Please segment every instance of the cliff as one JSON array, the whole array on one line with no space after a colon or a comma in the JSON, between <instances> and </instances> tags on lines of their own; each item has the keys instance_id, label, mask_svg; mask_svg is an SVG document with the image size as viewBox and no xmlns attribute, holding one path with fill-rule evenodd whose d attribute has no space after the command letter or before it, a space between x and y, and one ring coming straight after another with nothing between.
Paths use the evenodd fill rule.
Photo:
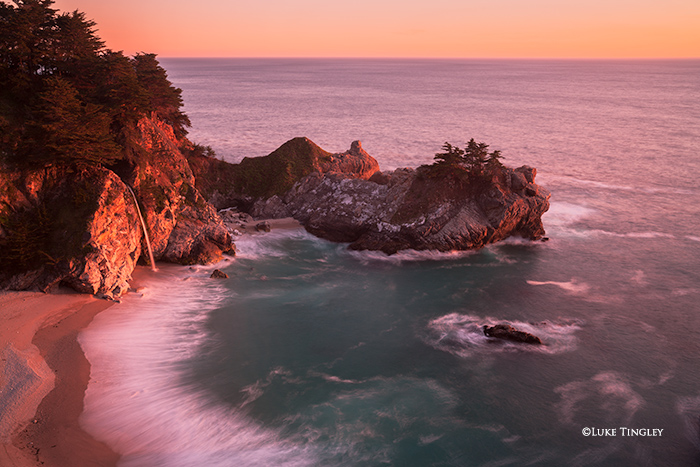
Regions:
<instances>
[{"instance_id":1,"label":"cliff","mask_svg":"<svg viewBox=\"0 0 700 467\"><path fill-rule=\"evenodd\" d=\"M220 260L222 252L232 252L231 239L213 207L206 202L194 185L194 177L180 147L189 144L184 138L177 138L170 126L153 115L140 119L129 142L140 151L139 157L123 161L110 168L92 164L57 164L34 169L0 166L0 264L0 288L16 290L36 289L47 291L59 284L67 285L78 291L112 297L118 296L127 290L132 271L139 260L147 263L144 237L133 197L127 185L132 187L144 216L156 259L183 264L204 263Z\"/></svg>"},{"instance_id":2,"label":"cliff","mask_svg":"<svg viewBox=\"0 0 700 467\"><path fill-rule=\"evenodd\" d=\"M127 290L129 278L138 260L148 263L142 229L131 187L144 216L155 259L182 264L209 263L235 251L229 234L214 208L199 191L203 190L220 208L235 205L259 218L294 217L310 232L327 240L350 243L350 248L378 250L391 254L403 249L432 249L442 251L472 249L513 236L537 240L545 235L540 216L549 208L549 193L535 183L536 169L524 166L516 169L500 166L475 175L463 166L439 164L381 173L377 163L356 140L347 152L331 154L304 137L291 140L266 157L245 159L239 164L231 164L197 154L194 146L155 114L141 118L131 131L128 144L136 153L110 166L77 164L51 165L37 169L0 167L0 261L4 266L0 272L0 287L16 290L37 289L46 291L61 283L81 292L117 297Z\"/></svg>"},{"instance_id":3,"label":"cliff","mask_svg":"<svg viewBox=\"0 0 700 467\"><path fill-rule=\"evenodd\" d=\"M285 143L268 156L243 159L238 165L192 153L188 154L188 160L195 174L197 186L210 202L219 209L235 206L248 210L256 200L285 195L298 182L312 173L328 174L341 173L356 178L367 179L380 170L377 161L364 151L359 141L353 142L350 149L342 153L335 154L327 152L305 137L297 137Z\"/></svg>"}]
</instances>

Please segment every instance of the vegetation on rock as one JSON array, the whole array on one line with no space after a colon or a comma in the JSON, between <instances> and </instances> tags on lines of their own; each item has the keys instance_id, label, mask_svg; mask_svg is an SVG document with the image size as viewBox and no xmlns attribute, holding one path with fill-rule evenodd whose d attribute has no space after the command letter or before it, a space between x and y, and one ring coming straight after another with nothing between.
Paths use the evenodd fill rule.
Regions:
<instances>
[{"instance_id":1,"label":"vegetation on rock","mask_svg":"<svg viewBox=\"0 0 700 467\"><path fill-rule=\"evenodd\" d=\"M153 54L141 54L131 57L107 49L95 33L95 22L86 19L82 12L60 13L52 8L53 0L15 0L11 3L0 1L0 158L6 163L22 166L50 165L68 163L109 165L120 159L134 157L136 153L128 137L141 117L152 114L171 125L178 136L184 136L190 123L187 117L181 110L181 90L173 87Z\"/></svg>"},{"instance_id":2,"label":"vegetation on rock","mask_svg":"<svg viewBox=\"0 0 700 467\"><path fill-rule=\"evenodd\" d=\"M147 229L158 259L181 263L210 262L231 248L231 238L214 211L195 188L192 170L181 150L194 147L185 137L190 121L182 111L181 90L171 84L154 54L141 53L131 57L111 50L95 35L95 24L81 12L61 13L52 8L53 0L0 0L0 266L0 287L46 289L59 281L80 291L120 294L140 254L141 229L127 185L132 188L147 220Z\"/></svg>"},{"instance_id":3,"label":"vegetation on rock","mask_svg":"<svg viewBox=\"0 0 700 467\"><path fill-rule=\"evenodd\" d=\"M438 153L434 156L435 161L430 168L431 175L443 175L449 173L460 175L465 175L469 178L476 179L480 178L485 179L490 179L499 174L503 168L501 151L496 150L489 153L488 150L489 146L483 142L477 143L472 137L463 150L462 149L447 142L442 146L444 152Z\"/></svg>"},{"instance_id":4,"label":"vegetation on rock","mask_svg":"<svg viewBox=\"0 0 700 467\"><path fill-rule=\"evenodd\" d=\"M231 164L211 157L212 153L205 148L196 147L188 153L188 160L195 174L197 186L210 201L216 193L226 196L228 203L232 203L236 197L265 198L286 193L295 183L311 173L318 170L320 163L330 161L331 154L304 137L298 137L287 142L267 156L243 159L239 164Z\"/></svg>"}]
</instances>

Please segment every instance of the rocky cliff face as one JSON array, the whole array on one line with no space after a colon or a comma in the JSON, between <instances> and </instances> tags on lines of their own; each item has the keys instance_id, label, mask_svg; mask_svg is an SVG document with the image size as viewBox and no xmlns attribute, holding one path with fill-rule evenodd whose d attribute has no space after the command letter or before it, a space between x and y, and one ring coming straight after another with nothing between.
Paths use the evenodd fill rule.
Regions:
<instances>
[{"instance_id":1,"label":"rocky cliff face","mask_svg":"<svg viewBox=\"0 0 700 467\"><path fill-rule=\"evenodd\" d=\"M79 170L49 169L22 174L5 172L1 177L4 181L0 198L3 230L0 234L3 267L0 273L0 287L16 290L35 288L45 291L62 282L81 292L117 296L127 289L131 273L141 253L141 231L133 199L126 186L113 172L102 168L92 167Z\"/></svg>"},{"instance_id":2,"label":"rocky cliff face","mask_svg":"<svg viewBox=\"0 0 700 467\"><path fill-rule=\"evenodd\" d=\"M195 178L188 162L181 150L181 144L190 144L176 138L171 127L156 118L143 118L139 123L135 140L148 156L140 158L139 163L129 171L125 179L131 183L138 198L143 205L155 259L182 264L207 263L221 259L221 252L232 252L230 236L213 207L204 199L195 186Z\"/></svg>"},{"instance_id":3,"label":"rocky cliff face","mask_svg":"<svg viewBox=\"0 0 700 467\"><path fill-rule=\"evenodd\" d=\"M458 173L435 173L429 166L416 169L400 169L386 174L376 173L367 180L345 173L313 173L298 182L285 195L257 200L250 211L253 216L261 218L293 217L301 222L309 232L332 241L349 242L350 248L378 250L391 254L403 249L433 249L441 251L472 249L513 236L538 239L545 235L540 216L549 208L549 193L534 183L536 169L528 167L513 169L503 168L498 175L489 180L466 179Z\"/></svg>"},{"instance_id":4,"label":"rocky cliff face","mask_svg":"<svg viewBox=\"0 0 700 467\"><path fill-rule=\"evenodd\" d=\"M223 252L233 252L231 238L213 207L206 202L194 185L194 176L179 147L189 142L176 139L170 126L152 116L140 121L130 143L140 151L138 162L121 164L112 170L97 166L78 167L72 166L16 171L0 167L0 288L19 290L34 288L46 291L59 284L67 285L81 292L117 297L127 290L131 273L143 252L145 261L145 243L135 204L127 185L132 186L144 215L156 259L183 264L207 263L219 260Z\"/></svg>"}]
</instances>

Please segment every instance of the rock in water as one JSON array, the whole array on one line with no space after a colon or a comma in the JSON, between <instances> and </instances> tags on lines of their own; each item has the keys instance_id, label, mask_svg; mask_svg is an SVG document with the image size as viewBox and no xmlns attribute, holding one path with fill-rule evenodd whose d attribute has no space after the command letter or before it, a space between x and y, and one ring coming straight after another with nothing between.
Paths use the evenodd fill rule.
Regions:
<instances>
[{"instance_id":1,"label":"rock in water","mask_svg":"<svg viewBox=\"0 0 700 467\"><path fill-rule=\"evenodd\" d=\"M485 337L490 337L522 343L541 345L542 343L539 337L523 331L518 330L510 325L506 324L497 324L493 326L484 325L483 329Z\"/></svg>"},{"instance_id":2,"label":"rock in water","mask_svg":"<svg viewBox=\"0 0 700 467\"><path fill-rule=\"evenodd\" d=\"M210 278L227 279L229 276L225 273L218 269L215 269L212 273L210 277Z\"/></svg>"},{"instance_id":3,"label":"rock in water","mask_svg":"<svg viewBox=\"0 0 700 467\"><path fill-rule=\"evenodd\" d=\"M332 173L326 174L313 173L301 180L285 195L257 201L252 208L253 216L267 218L294 217L311 233L327 240L350 243L350 248L358 250L380 250L390 255L404 249L449 251L473 249L514 236L535 240L542 238L545 233L540 216L549 208L549 192L526 180L534 180L535 170L526 166L516 169L504 168L500 176L491 181L471 180L456 173L432 173L428 166L415 169L400 169L365 180ZM518 181L514 187L510 182L511 176Z\"/></svg>"},{"instance_id":4,"label":"rock in water","mask_svg":"<svg viewBox=\"0 0 700 467\"><path fill-rule=\"evenodd\" d=\"M536 169L526 166L514 169L498 165L474 171L464 164L424 166L381 173L375 159L365 152L359 141L353 142L350 149L344 153L332 154L325 151L306 138L296 138L289 141L268 156L244 159L240 164L230 164L204 157L191 157L199 189L213 202L235 206L257 218L270 219L293 217L311 233L327 240L349 243L352 250L380 250L390 255L404 249L449 251L475 249L514 235L537 241L545 235L541 215L548 210L550 194L535 183Z\"/></svg>"}]
</instances>

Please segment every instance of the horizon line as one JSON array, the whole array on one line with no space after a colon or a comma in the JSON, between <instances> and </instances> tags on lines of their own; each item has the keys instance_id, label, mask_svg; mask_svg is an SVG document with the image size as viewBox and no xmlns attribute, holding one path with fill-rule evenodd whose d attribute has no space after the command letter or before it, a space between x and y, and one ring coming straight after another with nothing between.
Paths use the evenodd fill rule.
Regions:
<instances>
[{"instance_id":1,"label":"horizon line","mask_svg":"<svg viewBox=\"0 0 700 467\"><path fill-rule=\"evenodd\" d=\"M700 60L700 56L676 57L628 57L624 56L618 57L464 57L442 56L438 57L430 56L300 56L245 56L223 55L204 55L200 56L155 54L160 58L179 59L305 59L310 60L314 59L353 60L361 59L364 60L488 60L497 61L501 60L544 61L613 61L617 60L624 61L663 61L681 60L685 61L696 60Z\"/></svg>"}]
</instances>

